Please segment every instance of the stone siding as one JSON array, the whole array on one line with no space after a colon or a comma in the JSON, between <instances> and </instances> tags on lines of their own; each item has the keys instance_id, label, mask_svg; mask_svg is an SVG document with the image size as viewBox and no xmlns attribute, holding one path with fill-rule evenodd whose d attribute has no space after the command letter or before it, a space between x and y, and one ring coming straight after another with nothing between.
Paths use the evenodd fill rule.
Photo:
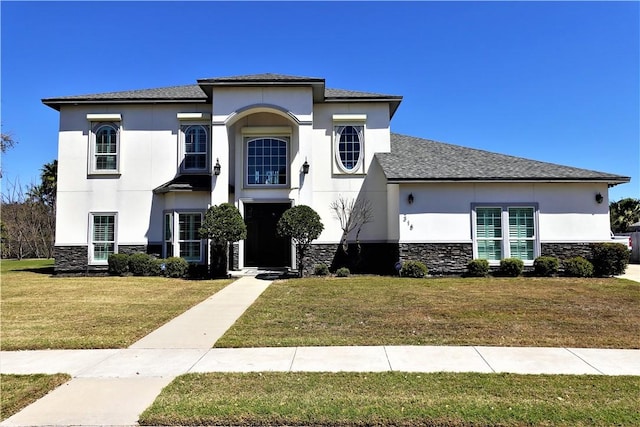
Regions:
<instances>
[{"instance_id":1,"label":"stone siding","mask_svg":"<svg viewBox=\"0 0 640 427\"><path fill-rule=\"evenodd\" d=\"M427 266L429 273L434 275L453 274L463 274L466 270L467 265L473 258L473 249L471 243L400 243L400 262L413 261L418 261L422 262Z\"/></svg>"},{"instance_id":2,"label":"stone siding","mask_svg":"<svg viewBox=\"0 0 640 427\"><path fill-rule=\"evenodd\" d=\"M555 257L561 260L580 256L590 260L592 256L591 243L541 243L541 256L548 256Z\"/></svg>"},{"instance_id":3,"label":"stone siding","mask_svg":"<svg viewBox=\"0 0 640 427\"><path fill-rule=\"evenodd\" d=\"M54 267L54 272L57 274L85 274L88 268L88 246L54 246L54 256L55 260Z\"/></svg>"},{"instance_id":4,"label":"stone siding","mask_svg":"<svg viewBox=\"0 0 640 427\"><path fill-rule=\"evenodd\" d=\"M398 250L398 244L390 243L361 243L359 250L356 244L350 244L346 253L343 250L340 244L312 244L305 258L305 274L313 274L315 264L324 264L328 266L330 271L334 272L341 267L348 267L352 273L390 275L395 273L394 266L399 259ZM297 264L299 267L299 260Z\"/></svg>"},{"instance_id":5,"label":"stone siding","mask_svg":"<svg viewBox=\"0 0 640 427\"><path fill-rule=\"evenodd\" d=\"M54 246L54 256L55 260L54 267L54 271L56 275L104 275L108 273L108 265L88 265L88 246ZM145 253L147 249L146 245L118 245L118 253L129 254L140 252Z\"/></svg>"}]
</instances>

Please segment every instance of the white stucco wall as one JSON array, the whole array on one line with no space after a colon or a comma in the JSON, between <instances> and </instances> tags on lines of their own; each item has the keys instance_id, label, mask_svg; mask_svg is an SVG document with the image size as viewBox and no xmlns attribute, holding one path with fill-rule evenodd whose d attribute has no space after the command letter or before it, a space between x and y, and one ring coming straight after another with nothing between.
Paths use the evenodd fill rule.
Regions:
<instances>
[{"instance_id":1,"label":"white stucco wall","mask_svg":"<svg viewBox=\"0 0 640 427\"><path fill-rule=\"evenodd\" d=\"M539 237L541 242L574 242L605 241L609 240L609 223L607 189L607 184L591 183L432 183L430 184L401 184L399 194L399 236L401 242L471 242L472 238L471 208L474 203L494 203L498 205L519 204L537 204L539 211ZM595 200L596 193L600 193L606 198L600 205ZM413 205L408 203L408 194L413 194L414 199Z\"/></svg>"},{"instance_id":2,"label":"white stucco wall","mask_svg":"<svg viewBox=\"0 0 640 427\"><path fill-rule=\"evenodd\" d=\"M164 206L164 198L153 195L152 190L174 178L179 166L178 151L178 132L181 124L176 115L182 112L208 112L208 106L193 104L177 105L65 106L61 108L58 154L59 167L58 174L58 212L56 220L56 245L72 245L87 244L89 212L118 212L117 236L118 244L145 244L149 241L160 241L162 237L162 210L170 208ZM87 119L88 113L95 114L118 113L122 117L120 133L120 175L89 175L89 135L91 124ZM171 208L193 208L194 202L206 209L208 197L197 196L199 200L179 199ZM157 227L150 226L156 220Z\"/></svg>"}]
</instances>

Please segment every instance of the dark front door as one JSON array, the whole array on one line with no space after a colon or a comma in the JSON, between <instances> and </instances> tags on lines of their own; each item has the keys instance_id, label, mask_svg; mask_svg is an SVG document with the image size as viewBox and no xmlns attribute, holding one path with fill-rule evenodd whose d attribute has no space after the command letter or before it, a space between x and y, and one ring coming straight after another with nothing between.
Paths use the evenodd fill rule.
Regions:
<instances>
[{"instance_id":1,"label":"dark front door","mask_svg":"<svg viewBox=\"0 0 640 427\"><path fill-rule=\"evenodd\" d=\"M245 220L247 227L247 237L245 241L245 265L253 267L280 267L291 266L291 239L278 236L276 229L277 223L283 213L290 208L290 204L280 203L250 203L244 205L245 213Z\"/></svg>"}]
</instances>

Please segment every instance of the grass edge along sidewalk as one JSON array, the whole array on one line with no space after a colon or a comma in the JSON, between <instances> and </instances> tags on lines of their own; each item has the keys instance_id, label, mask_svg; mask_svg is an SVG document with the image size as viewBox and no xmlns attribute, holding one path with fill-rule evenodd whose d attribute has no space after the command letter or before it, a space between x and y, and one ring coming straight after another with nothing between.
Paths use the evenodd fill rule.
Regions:
<instances>
[{"instance_id":1,"label":"grass edge along sidewalk","mask_svg":"<svg viewBox=\"0 0 640 427\"><path fill-rule=\"evenodd\" d=\"M531 425L603 426L640 424L640 405L636 394L640 386L640 377L435 373L428 374L387 372L383 373L300 373L190 374L179 377L166 387L154 403L140 417L141 425L279 425L359 426L370 425L422 426L438 425L457 426L490 425L512 426Z\"/></svg>"}]
</instances>

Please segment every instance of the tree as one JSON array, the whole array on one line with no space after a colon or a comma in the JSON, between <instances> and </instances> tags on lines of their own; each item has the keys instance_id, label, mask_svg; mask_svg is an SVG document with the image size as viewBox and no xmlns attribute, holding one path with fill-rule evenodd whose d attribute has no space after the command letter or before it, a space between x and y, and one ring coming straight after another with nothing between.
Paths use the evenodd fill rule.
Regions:
<instances>
[{"instance_id":1,"label":"tree","mask_svg":"<svg viewBox=\"0 0 640 427\"><path fill-rule=\"evenodd\" d=\"M1 154L5 154L7 150L8 150L18 143L18 141L14 140L12 136L13 135L11 135L7 133L1 133L0 136L0 150ZM2 178L2 169L0 165L0 178Z\"/></svg>"},{"instance_id":2,"label":"tree","mask_svg":"<svg viewBox=\"0 0 640 427\"><path fill-rule=\"evenodd\" d=\"M13 135L2 133L0 135L0 150L2 154L6 153L6 151L14 146L18 141L14 140L12 136Z\"/></svg>"},{"instance_id":3,"label":"tree","mask_svg":"<svg viewBox=\"0 0 640 427\"><path fill-rule=\"evenodd\" d=\"M212 252L212 262L211 275L226 275L227 269L227 261L228 243L235 242L246 238L247 230L246 225L238 209L233 205L229 203L223 203L216 206L212 206L208 209L201 227L198 231L202 239L211 239L216 250Z\"/></svg>"},{"instance_id":4,"label":"tree","mask_svg":"<svg viewBox=\"0 0 640 427\"><path fill-rule=\"evenodd\" d=\"M640 221L640 199L626 198L615 202L611 202L609 207L610 209L610 220L611 230L615 233L622 233L627 232L630 225L636 222Z\"/></svg>"},{"instance_id":5,"label":"tree","mask_svg":"<svg viewBox=\"0 0 640 427\"><path fill-rule=\"evenodd\" d=\"M51 207L55 212L55 208L57 185L57 177L58 161L54 159L53 161L44 165L41 169L41 181L40 185L33 185L28 191L27 196L32 199L39 201L46 205Z\"/></svg>"},{"instance_id":6,"label":"tree","mask_svg":"<svg viewBox=\"0 0 640 427\"><path fill-rule=\"evenodd\" d=\"M346 198L341 195L338 199L330 204L330 208L334 213L335 217L339 220L340 226L343 231L341 242L344 253L346 254L348 250L348 235L355 229L356 233L355 239L359 249L359 235L363 226L368 223L373 221L372 207L370 202L366 199L359 199L355 200Z\"/></svg>"},{"instance_id":7,"label":"tree","mask_svg":"<svg viewBox=\"0 0 640 427\"><path fill-rule=\"evenodd\" d=\"M324 228L318 213L308 206L304 205L297 205L285 211L277 223L277 231L279 235L290 237L296 246L299 266L298 267L298 275L302 278L304 271L304 259L312 241L318 238Z\"/></svg>"}]
</instances>

